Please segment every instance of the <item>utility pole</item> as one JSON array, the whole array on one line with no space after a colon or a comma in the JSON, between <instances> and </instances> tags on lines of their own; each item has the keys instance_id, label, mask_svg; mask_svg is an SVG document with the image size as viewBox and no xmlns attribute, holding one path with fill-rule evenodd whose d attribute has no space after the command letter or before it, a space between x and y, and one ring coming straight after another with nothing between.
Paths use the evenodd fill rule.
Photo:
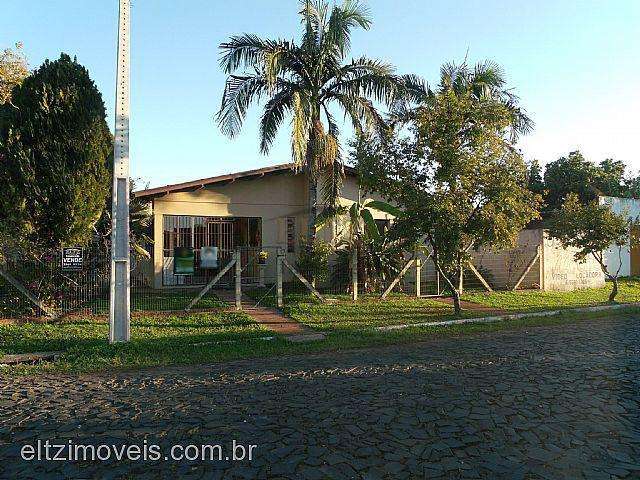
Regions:
<instances>
[{"instance_id":1,"label":"utility pole","mask_svg":"<svg viewBox=\"0 0 640 480\"><path fill-rule=\"evenodd\" d=\"M128 342L130 338L130 264L129 241L129 106L130 84L130 0L119 0L118 54L117 67L113 182L112 197L112 222L110 288L110 312L109 343Z\"/></svg>"}]
</instances>

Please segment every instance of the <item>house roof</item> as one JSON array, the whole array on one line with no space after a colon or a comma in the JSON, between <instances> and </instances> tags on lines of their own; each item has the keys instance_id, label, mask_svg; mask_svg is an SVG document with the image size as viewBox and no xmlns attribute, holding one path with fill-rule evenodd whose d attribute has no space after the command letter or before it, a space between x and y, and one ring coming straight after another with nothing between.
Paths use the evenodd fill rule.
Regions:
<instances>
[{"instance_id":1,"label":"house roof","mask_svg":"<svg viewBox=\"0 0 640 480\"><path fill-rule=\"evenodd\" d=\"M247 180L262 177L268 175L279 174L294 171L294 163L287 163L262 168L211 177L180 183L151 188L134 192L134 196L138 198L151 198L165 195L170 193L197 190L210 185L230 183L240 179ZM344 169L346 174L351 175L356 175L356 169L345 165Z\"/></svg>"}]
</instances>

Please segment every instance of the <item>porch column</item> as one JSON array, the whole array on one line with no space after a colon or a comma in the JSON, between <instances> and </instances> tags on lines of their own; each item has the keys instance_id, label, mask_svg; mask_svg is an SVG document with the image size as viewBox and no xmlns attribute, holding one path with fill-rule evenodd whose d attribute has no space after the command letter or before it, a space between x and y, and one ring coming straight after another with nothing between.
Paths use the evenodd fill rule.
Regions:
<instances>
[{"instance_id":1,"label":"porch column","mask_svg":"<svg viewBox=\"0 0 640 480\"><path fill-rule=\"evenodd\" d=\"M163 252L164 248L163 216L161 213L154 213L153 222L153 240L154 238L153 247L153 282L154 288L162 288L163 265L164 261Z\"/></svg>"}]
</instances>

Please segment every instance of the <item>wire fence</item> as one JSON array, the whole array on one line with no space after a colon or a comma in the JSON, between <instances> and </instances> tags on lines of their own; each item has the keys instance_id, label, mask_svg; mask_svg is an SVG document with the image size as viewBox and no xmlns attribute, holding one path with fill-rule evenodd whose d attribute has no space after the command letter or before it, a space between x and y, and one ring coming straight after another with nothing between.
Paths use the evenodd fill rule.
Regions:
<instances>
[{"instance_id":1,"label":"wire fence","mask_svg":"<svg viewBox=\"0 0 640 480\"><path fill-rule=\"evenodd\" d=\"M352 251L337 251L323 260L310 262L298 252L276 246L256 247L236 247L239 256L227 255L221 258L217 268L207 269L195 264L193 275L173 275L178 279L169 286L164 285L165 264L158 273L152 260L132 255L130 302L132 312L184 311L204 287L234 258L240 258L241 289L258 304L275 306L278 280L278 252L288 266L282 267L282 290L284 296L310 294L309 288L299 276L324 296L347 299L353 295L355 279L358 294L381 296L384 292L418 296L441 296L450 294L445 279L440 275L431 258L420 254L420 268L414 263L405 268L414 255L408 254L378 269L360 255L355 263ZM62 249L38 255L21 248L2 246L0 269L0 318L38 317L54 311L56 315L72 314L109 315L110 257L108 249L104 244L96 243L82 248L80 269L64 269ZM487 289L508 290L515 288L538 288L542 265L534 247L520 246L503 252L473 252L473 266L464 270L463 290ZM235 288L236 269L232 268L195 304L194 309L217 309L229 307L215 291Z\"/></svg>"},{"instance_id":2,"label":"wire fence","mask_svg":"<svg viewBox=\"0 0 640 480\"><path fill-rule=\"evenodd\" d=\"M4 275L0 275L0 318L17 318L42 317L49 314L62 315L75 314L104 316L109 314L110 276L110 254L103 245L93 244L82 248L82 267L76 270L68 270L63 267L63 250L55 250L36 256L22 249L4 247L2 254L2 263L0 267ZM175 311L184 310L197 293L191 288L155 288L152 265L149 259L132 255L130 278L130 304L132 312ZM211 292L200 300L197 308L221 308L227 305Z\"/></svg>"}]
</instances>

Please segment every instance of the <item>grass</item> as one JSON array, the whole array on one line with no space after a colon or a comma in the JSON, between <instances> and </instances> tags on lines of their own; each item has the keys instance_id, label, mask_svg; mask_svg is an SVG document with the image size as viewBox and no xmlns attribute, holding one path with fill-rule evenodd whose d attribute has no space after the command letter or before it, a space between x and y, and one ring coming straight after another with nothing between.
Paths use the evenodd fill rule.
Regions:
<instances>
[{"instance_id":1,"label":"grass","mask_svg":"<svg viewBox=\"0 0 640 480\"><path fill-rule=\"evenodd\" d=\"M314 329L322 331L356 331L381 326L404 324L412 324L454 318L453 311L450 305L431 299L417 299L401 295L394 295L384 300L380 300L376 297L366 296L360 299L358 303L354 303L346 298L338 297L336 303L328 304L323 304L316 300L310 298L294 301L290 298L285 298L285 313L296 320ZM464 312L463 316L474 316L473 312Z\"/></svg>"},{"instance_id":2,"label":"grass","mask_svg":"<svg viewBox=\"0 0 640 480\"><path fill-rule=\"evenodd\" d=\"M554 309L570 308L601 305L608 303L608 299L612 284L607 283L604 287L595 289L588 289L566 292L548 291L550 292L538 291L498 292L491 293L475 291L466 293L462 299L490 307L515 312L530 312ZM640 302L640 280L632 278L619 281L619 292L615 300L620 303L627 303Z\"/></svg>"},{"instance_id":3,"label":"grass","mask_svg":"<svg viewBox=\"0 0 640 480\"><path fill-rule=\"evenodd\" d=\"M131 325L132 340L129 344L111 345L107 344L108 326L105 320L91 319L70 319L52 323L28 323L16 325L0 325L0 354L13 354L46 351L60 351L65 352L55 366L55 370L74 371L92 371L110 367L130 367L218 361L248 355L251 350L251 344L259 337L270 336L269 332L243 313L225 312L214 312L183 315L155 315L133 316Z\"/></svg>"},{"instance_id":4,"label":"grass","mask_svg":"<svg viewBox=\"0 0 640 480\"><path fill-rule=\"evenodd\" d=\"M104 320L88 319L69 319L49 324L29 323L14 325L0 325L0 354L24 353L42 351L63 351L61 357L54 363L1 368L0 373L27 374L46 371L75 373L169 365L213 363L244 358L261 358L277 355L300 354L421 341L426 339L495 331L526 326L545 325L588 318L605 318L611 316L611 312L595 312L587 315L568 312L551 317L527 318L489 324L469 324L444 327L432 326L417 326L395 331L377 331L374 327L387 325L421 323L454 318L451 306L432 299L416 299L402 295L393 295L385 301L364 294L355 305L347 296L334 296L334 303L322 304L306 294L288 294L285 298L285 313L304 324L325 334L325 341L305 344L294 344L256 324L248 315L240 312L217 311L188 314L145 314L132 318L132 340L129 344L109 345L107 341L108 326ZM571 292L497 292L493 293L467 292L464 299L511 312L526 312L602 304L607 302L609 285L604 288ZM640 280L624 280L620 285L620 302L640 302ZM616 317L640 314L640 308L630 307L615 312ZM471 317L491 314L487 312L464 311L464 316ZM266 291L255 291L250 294L255 298L261 298ZM274 301L271 293L262 303ZM274 337L270 342L262 337Z\"/></svg>"}]
</instances>

